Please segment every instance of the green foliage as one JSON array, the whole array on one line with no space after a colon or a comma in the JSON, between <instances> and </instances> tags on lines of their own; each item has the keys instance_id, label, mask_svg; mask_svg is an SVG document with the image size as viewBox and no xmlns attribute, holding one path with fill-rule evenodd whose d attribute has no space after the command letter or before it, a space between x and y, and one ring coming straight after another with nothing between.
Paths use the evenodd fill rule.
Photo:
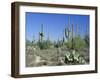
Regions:
<instances>
[{"instance_id":1,"label":"green foliage","mask_svg":"<svg viewBox=\"0 0 100 80\"><path fill-rule=\"evenodd\" d=\"M84 39L86 43L86 46L89 47L89 35L86 35Z\"/></svg>"},{"instance_id":2,"label":"green foliage","mask_svg":"<svg viewBox=\"0 0 100 80\"><path fill-rule=\"evenodd\" d=\"M74 38L74 47L77 51L78 50L82 49L86 47L86 43L85 43L84 39L83 39L79 36L78 36Z\"/></svg>"},{"instance_id":3,"label":"green foliage","mask_svg":"<svg viewBox=\"0 0 100 80\"><path fill-rule=\"evenodd\" d=\"M86 63L85 56L79 53L81 52L77 51L73 52L75 51L69 51L69 54L67 53L66 52L64 61L66 64L74 64L72 65L77 64L85 64Z\"/></svg>"},{"instance_id":4,"label":"green foliage","mask_svg":"<svg viewBox=\"0 0 100 80\"><path fill-rule=\"evenodd\" d=\"M70 40L67 41L69 42L65 42L66 47L70 49L72 48L72 41Z\"/></svg>"},{"instance_id":5,"label":"green foliage","mask_svg":"<svg viewBox=\"0 0 100 80\"><path fill-rule=\"evenodd\" d=\"M38 42L38 45L40 49L46 49L50 48L50 47L52 44L53 43L49 40L45 40L41 42Z\"/></svg>"},{"instance_id":6,"label":"green foliage","mask_svg":"<svg viewBox=\"0 0 100 80\"><path fill-rule=\"evenodd\" d=\"M32 46L33 45L31 41L27 40L26 41L26 46Z\"/></svg>"},{"instance_id":7,"label":"green foliage","mask_svg":"<svg viewBox=\"0 0 100 80\"><path fill-rule=\"evenodd\" d=\"M78 50L82 49L86 47L86 43L84 39L83 39L79 36L77 36L73 38L73 42L72 43L72 39L68 40L68 42L66 44L69 49L73 49L72 48L76 50Z\"/></svg>"},{"instance_id":8,"label":"green foliage","mask_svg":"<svg viewBox=\"0 0 100 80\"><path fill-rule=\"evenodd\" d=\"M61 47L63 43L61 42L63 41L59 41L58 39L58 41L54 43L54 45L56 48Z\"/></svg>"}]
</instances>

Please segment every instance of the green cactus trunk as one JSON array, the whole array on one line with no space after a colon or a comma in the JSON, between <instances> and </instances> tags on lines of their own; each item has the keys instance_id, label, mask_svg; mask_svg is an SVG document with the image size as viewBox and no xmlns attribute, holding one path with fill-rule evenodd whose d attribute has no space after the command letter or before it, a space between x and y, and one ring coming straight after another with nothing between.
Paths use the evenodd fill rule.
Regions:
<instances>
[{"instance_id":1,"label":"green cactus trunk","mask_svg":"<svg viewBox=\"0 0 100 80\"><path fill-rule=\"evenodd\" d=\"M41 32L39 33L40 35L40 42L43 42L44 33L43 32L43 23L41 26Z\"/></svg>"},{"instance_id":2,"label":"green cactus trunk","mask_svg":"<svg viewBox=\"0 0 100 80\"><path fill-rule=\"evenodd\" d=\"M72 25L72 49L74 49L74 38L73 40L74 34L73 36L74 32L73 23Z\"/></svg>"}]
</instances>

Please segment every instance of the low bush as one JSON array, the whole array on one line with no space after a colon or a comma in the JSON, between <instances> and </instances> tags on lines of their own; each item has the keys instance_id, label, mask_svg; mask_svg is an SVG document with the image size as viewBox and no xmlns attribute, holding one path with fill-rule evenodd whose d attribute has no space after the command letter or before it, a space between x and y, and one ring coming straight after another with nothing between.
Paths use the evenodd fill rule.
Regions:
<instances>
[{"instance_id":1,"label":"low bush","mask_svg":"<svg viewBox=\"0 0 100 80\"><path fill-rule=\"evenodd\" d=\"M73 42L72 39L68 40L65 44L67 45L67 48L71 49L80 50L86 47L86 43L84 39L83 39L79 36L77 36L73 38Z\"/></svg>"},{"instance_id":2,"label":"low bush","mask_svg":"<svg viewBox=\"0 0 100 80\"><path fill-rule=\"evenodd\" d=\"M52 42L48 40L45 40L41 42L38 42L38 45L40 49L49 49L52 44Z\"/></svg>"}]
</instances>

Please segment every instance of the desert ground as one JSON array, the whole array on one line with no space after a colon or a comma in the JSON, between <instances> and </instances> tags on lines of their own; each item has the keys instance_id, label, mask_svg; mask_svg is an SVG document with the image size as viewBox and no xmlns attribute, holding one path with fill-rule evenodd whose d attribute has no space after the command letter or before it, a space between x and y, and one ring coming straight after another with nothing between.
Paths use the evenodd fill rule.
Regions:
<instances>
[{"instance_id":1,"label":"desert ground","mask_svg":"<svg viewBox=\"0 0 100 80\"><path fill-rule=\"evenodd\" d=\"M38 48L34 48L34 46L27 46L26 51L26 67L31 67L46 66L54 66L69 65L80 65L89 64L89 49L85 48L83 50L77 51L73 50L69 50L69 49L63 46L64 47L54 48L44 49L42 50Z\"/></svg>"}]
</instances>

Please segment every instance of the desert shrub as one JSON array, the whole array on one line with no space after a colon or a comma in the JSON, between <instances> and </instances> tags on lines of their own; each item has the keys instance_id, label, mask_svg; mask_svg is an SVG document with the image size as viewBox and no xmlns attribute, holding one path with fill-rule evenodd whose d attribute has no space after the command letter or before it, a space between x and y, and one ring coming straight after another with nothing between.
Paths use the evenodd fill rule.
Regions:
<instances>
[{"instance_id":1,"label":"desert shrub","mask_svg":"<svg viewBox=\"0 0 100 80\"><path fill-rule=\"evenodd\" d=\"M62 41L61 40L59 41L58 39L58 41L54 43L54 47L56 47L57 48L62 46Z\"/></svg>"},{"instance_id":2,"label":"desert shrub","mask_svg":"<svg viewBox=\"0 0 100 80\"><path fill-rule=\"evenodd\" d=\"M86 47L86 43L85 43L84 39L83 39L79 36L78 36L74 38L74 47L77 51L78 50L82 49Z\"/></svg>"},{"instance_id":3,"label":"desert shrub","mask_svg":"<svg viewBox=\"0 0 100 80\"><path fill-rule=\"evenodd\" d=\"M70 40L64 43L64 44L67 48L71 49L72 47L72 41Z\"/></svg>"},{"instance_id":4,"label":"desert shrub","mask_svg":"<svg viewBox=\"0 0 100 80\"><path fill-rule=\"evenodd\" d=\"M26 46L32 46L32 42L30 40L26 40Z\"/></svg>"},{"instance_id":5,"label":"desert shrub","mask_svg":"<svg viewBox=\"0 0 100 80\"><path fill-rule=\"evenodd\" d=\"M78 50L82 49L86 47L86 43L84 39L83 39L79 36L77 36L73 38L73 42L72 43L72 39L68 40L66 44L67 46L67 48L72 49Z\"/></svg>"},{"instance_id":6,"label":"desert shrub","mask_svg":"<svg viewBox=\"0 0 100 80\"><path fill-rule=\"evenodd\" d=\"M52 44L53 43L49 40L45 40L41 42L38 42L38 45L40 49L46 49L50 48L50 47Z\"/></svg>"}]
</instances>

